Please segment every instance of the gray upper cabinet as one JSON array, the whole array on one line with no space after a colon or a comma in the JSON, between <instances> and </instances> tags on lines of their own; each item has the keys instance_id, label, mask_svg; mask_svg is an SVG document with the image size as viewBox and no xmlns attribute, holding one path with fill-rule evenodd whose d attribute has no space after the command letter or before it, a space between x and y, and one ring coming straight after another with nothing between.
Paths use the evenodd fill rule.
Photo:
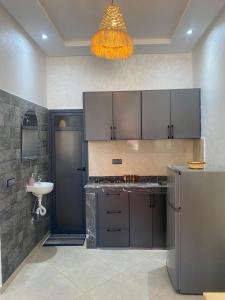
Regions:
<instances>
[{"instance_id":1,"label":"gray upper cabinet","mask_svg":"<svg viewBox=\"0 0 225 300\"><path fill-rule=\"evenodd\" d=\"M88 92L84 94L84 100L85 122L85 140L111 140L112 136L112 92Z\"/></svg>"},{"instance_id":2,"label":"gray upper cabinet","mask_svg":"<svg viewBox=\"0 0 225 300\"><path fill-rule=\"evenodd\" d=\"M171 138L177 139L180 138L201 138L201 128L200 105L200 89L185 89L183 90L172 90L171 93Z\"/></svg>"},{"instance_id":3,"label":"gray upper cabinet","mask_svg":"<svg viewBox=\"0 0 225 300\"><path fill-rule=\"evenodd\" d=\"M120 140L124 140L141 139L141 93L137 91L132 92L113 92L113 111L114 133L114 139Z\"/></svg>"},{"instance_id":4,"label":"gray upper cabinet","mask_svg":"<svg viewBox=\"0 0 225 300\"><path fill-rule=\"evenodd\" d=\"M154 90L152 91L143 91L142 94L142 139L166 139L170 138L170 90Z\"/></svg>"},{"instance_id":5,"label":"gray upper cabinet","mask_svg":"<svg viewBox=\"0 0 225 300\"><path fill-rule=\"evenodd\" d=\"M143 91L141 96L141 92L137 91L113 92L92 92L84 93L85 130L85 140L139 140L143 139L147 140L156 139L154 140L167 139L192 139L201 137L201 112L200 89L181 89L179 90L163 90Z\"/></svg>"}]
</instances>

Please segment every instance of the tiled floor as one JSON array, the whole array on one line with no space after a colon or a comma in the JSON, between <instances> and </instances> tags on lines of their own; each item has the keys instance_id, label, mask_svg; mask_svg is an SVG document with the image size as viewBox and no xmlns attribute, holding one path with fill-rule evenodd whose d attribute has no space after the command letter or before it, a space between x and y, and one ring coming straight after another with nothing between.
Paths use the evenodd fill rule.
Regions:
<instances>
[{"instance_id":1,"label":"tiled floor","mask_svg":"<svg viewBox=\"0 0 225 300\"><path fill-rule=\"evenodd\" d=\"M157 250L88 250L83 247L54 247L44 248L40 247L37 251L14 280L0 297L1 300L88 300L147 300L202 300L201 296L187 296L177 295L172 288L165 267L165 260L166 252Z\"/></svg>"}]
</instances>

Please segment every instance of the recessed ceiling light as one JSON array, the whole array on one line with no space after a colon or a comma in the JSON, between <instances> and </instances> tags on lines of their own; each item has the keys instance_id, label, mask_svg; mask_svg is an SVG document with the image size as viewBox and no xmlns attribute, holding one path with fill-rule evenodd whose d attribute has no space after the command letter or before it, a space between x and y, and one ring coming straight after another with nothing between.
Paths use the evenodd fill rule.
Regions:
<instances>
[{"instance_id":1,"label":"recessed ceiling light","mask_svg":"<svg viewBox=\"0 0 225 300\"><path fill-rule=\"evenodd\" d=\"M46 34L42 34L42 39L46 40L47 38L48 40L48 36Z\"/></svg>"},{"instance_id":2,"label":"recessed ceiling light","mask_svg":"<svg viewBox=\"0 0 225 300\"><path fill-rule=\"evenodd\" d=\"M194 30L190 29L186 32L187 34L188 35L192 35L193 31Z\"/></svg>"}]
</instances>

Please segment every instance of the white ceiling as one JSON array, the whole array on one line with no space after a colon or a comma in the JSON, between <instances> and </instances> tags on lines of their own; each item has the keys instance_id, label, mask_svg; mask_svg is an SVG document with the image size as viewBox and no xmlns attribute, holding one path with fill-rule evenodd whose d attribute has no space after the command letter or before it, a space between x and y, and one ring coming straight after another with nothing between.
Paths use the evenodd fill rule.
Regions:
<instances>
[{"instance_id":1,"label":"white ceiling","mask_svg":"<svg viewBox=\"0 0 225 300\"><path fill-rule=\"evenodd\" d=\"M121 0L117 2L120 5L130 33L134 38L160 38L170 38L172 35L187 4L188 0L171 0L167 1L163 0L139 0L137 1ZM63 39L67 41L89 40L99 26L104 9L109 1L103 0L63 0L40 0L40 2L47 13L55 25Z\"/></svg>"},{"instance_id":2,"label":"white ceiling","mask_svg":"<svg viewBox=\"0 0 225 300\"><path fill-rule=\"evenodd\" d=\"M135 53L163 53L186 52L191 51L194 46L201 37L213 20L223 8L225 5L225 0L115 0L121 7L127 26L129 34L133 37L135 45ZM89 46L90 38L98 28L104 9L110 0L0 0L0 3L7 9L47 55L53 56L90 55ZM193 33L190 37L185 33L189 28L193 28ZM45 32L48 36L48 40L43 40L41 36Z\"/></svg>"}]
</instances>

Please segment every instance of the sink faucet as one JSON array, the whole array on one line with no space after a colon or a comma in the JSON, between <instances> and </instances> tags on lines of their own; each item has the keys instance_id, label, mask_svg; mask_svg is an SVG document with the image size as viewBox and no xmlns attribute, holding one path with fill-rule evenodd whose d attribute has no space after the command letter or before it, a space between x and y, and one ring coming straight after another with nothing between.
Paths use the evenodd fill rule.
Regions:
<instances>
[{"instance_id":1,"label":"sink faucet","mask_svg":"<svg viewBox=\"0 0 225 300\"><path fill-rule=\"evenodd\" d=\"M41 176L38 175L37 178L37 182L40 183L42 179Z\"/></svg>"}]
</instances>

